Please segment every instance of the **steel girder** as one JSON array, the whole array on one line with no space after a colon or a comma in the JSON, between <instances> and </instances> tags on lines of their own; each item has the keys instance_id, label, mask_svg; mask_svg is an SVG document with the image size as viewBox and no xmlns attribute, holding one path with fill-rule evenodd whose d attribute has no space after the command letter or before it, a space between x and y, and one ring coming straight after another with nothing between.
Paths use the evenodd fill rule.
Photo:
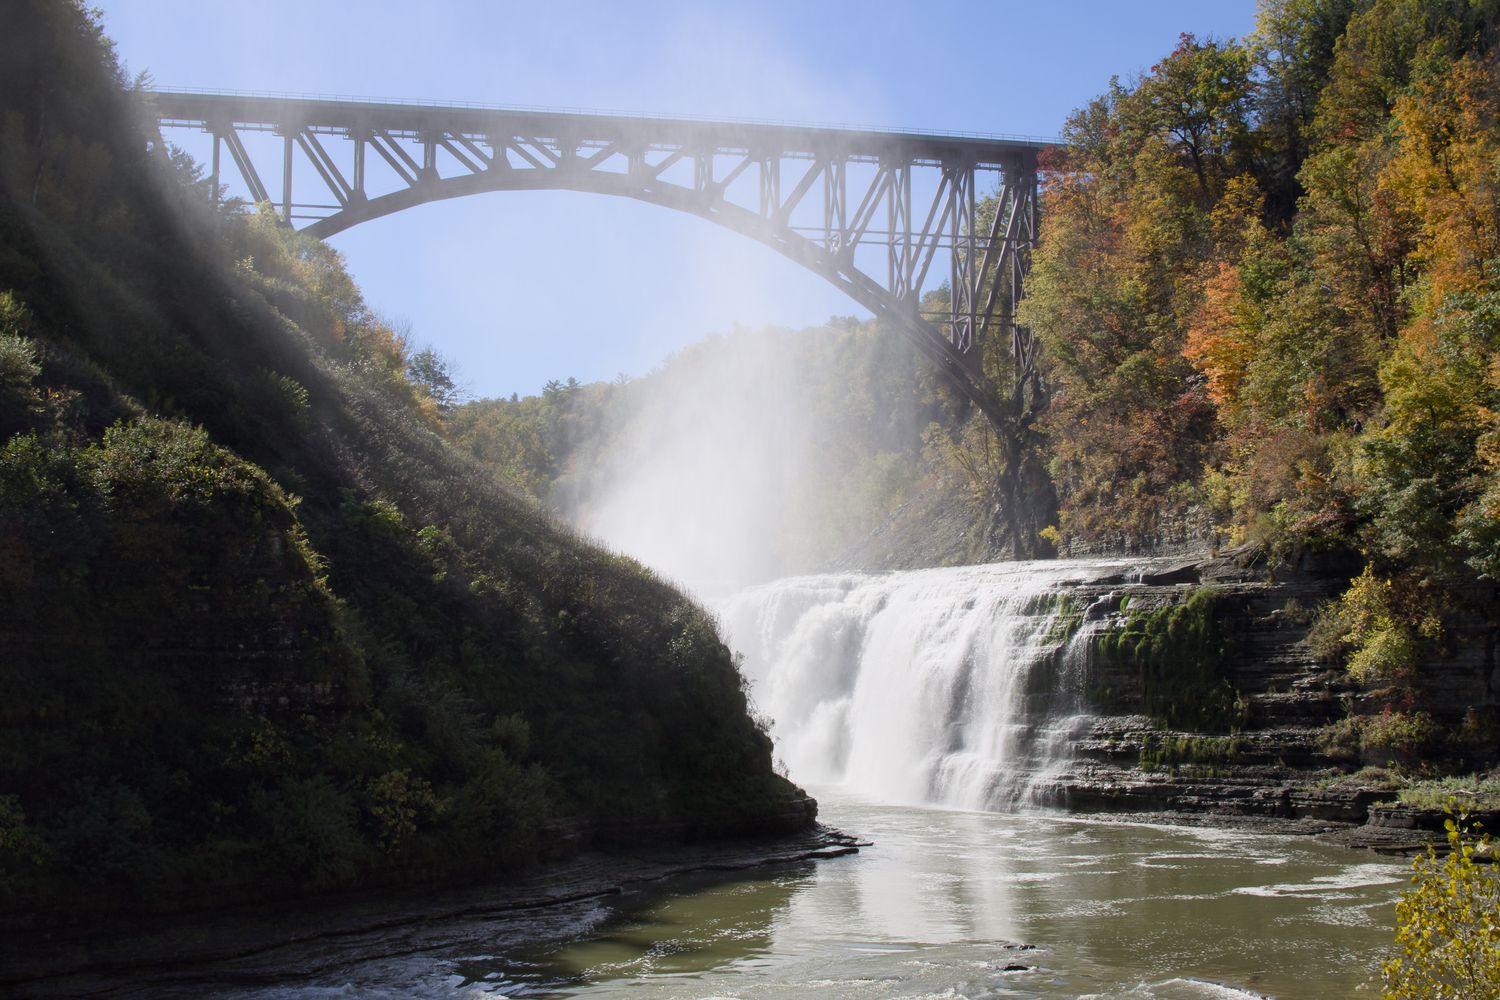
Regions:
<instances>
[{"instance_id":1,"label":"steel girder","mask_svg":"<svg viewBox=\"0 0 1500 1000\"><path fill-rule=\"evenodd\" d=\"M161 128L198 128L212 135L211 182L220 191L225 149L251 201L272 203L281 219L320 238L418 204L490 191L564 189L629 197L696 215L757 240L823 277L904 334L998 425L1006 413L981 370L981 344L1003 330L1019 381L1034 377L1034 342L1013 317L1037 234L1037 155L1047 141L493 108L157 91L150 96ZM279 144L280 188L269 188L245 139L251 138L264 164ZM945 270L949 303L940 311L923 311L923 295ZM981 224L980 198L992 192L993 214Z\"/></svg>"}]
</instances>

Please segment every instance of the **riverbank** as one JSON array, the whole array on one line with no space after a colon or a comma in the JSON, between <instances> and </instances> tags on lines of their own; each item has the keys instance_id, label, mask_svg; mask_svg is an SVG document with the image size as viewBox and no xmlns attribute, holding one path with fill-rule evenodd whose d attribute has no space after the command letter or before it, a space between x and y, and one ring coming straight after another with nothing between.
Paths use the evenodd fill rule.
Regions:
<instances>
[{"instance_id":1,"label":"riverbank","mask_svg":"<svg viewBox=\"0 0 1500 1000\"><path fill-rule=\"evenodd\" d=\"M1346 849L1390 857L1408 857L1424 852L1431 845L1441 853L1447 850L1443 823L1450 817L1441 810L1408 808L1396 803L1371 806L1369 817L1362 823L1348 823L1305 816L1272 816L1240 814L1218 811L1167 810L1124 813L1118 812L1070 812L1062 815L1099 822L1111 822L1211 829L1258 835L1302 837ZM1485 830L1499 829L1500 814L1487 811L1467 815Z\"/></svg>"},{"instance_id":2,"label":"riverbank","mask_svg":"<svg viewBox=\"0 0 1500 1000\"><path fill-rule=\"evenodd\" d=\"M583 853L568 859L533 866L512 879L474 884L450 884L427 892L411 889L339 895L291 905L240 907L208 913L139 919L123 924L8 934L0 948L0 990L28 997L104 997L149 996L177 987L316 972L336 953L339 964L365 961L460 940L463 924L516 922L529 934L541 934L548 922L565 932L570 913L660 882L695 875L737 873L852 855L868 843L823 825L800 833L693 845L641 846Z\"/></svg>"}]
</instances>

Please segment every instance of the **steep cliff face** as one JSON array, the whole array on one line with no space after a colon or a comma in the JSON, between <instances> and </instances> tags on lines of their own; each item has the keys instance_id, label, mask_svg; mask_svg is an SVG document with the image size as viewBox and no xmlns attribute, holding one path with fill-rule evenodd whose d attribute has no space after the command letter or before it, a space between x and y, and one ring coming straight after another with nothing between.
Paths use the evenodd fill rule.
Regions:
<instances>
[{"instance_id":1,"label":"steep cliff face","mask_svg":"<svg viewBox=\"0 0 1500 1000\"><path fill-rule=\"evenodd\" d=\"M1273 572L1242 557L1185 562L1145 573L1137 584L1080 589L1075 598L1092 610L1094 638L1086 682L1095 716L1073 745L1071 765L1054 778L1047 795L1059 806L1081 810L1205 813L1270 819L1365 823L1374 802L1394 798L1394 785L1378 768L1388 765L1469 770L1492 765L1498 755L1492 732L1473 723L1500 713L1496 692L1500 679L1485 623L1476 619L1455 621L1446 653L1423 663L1419 681L1402 689L1363 690L1343 669L1317 658L1308 639L1313 609L1344 590L1353 567L1341 561L1311 560ZM1205 626L1213 630L1211 676L1205 679L1193 657L1191 629ZM1431 732L1370 735L1370 731L1407 718L1431 719Z\"/></svg>"}]
</instances>

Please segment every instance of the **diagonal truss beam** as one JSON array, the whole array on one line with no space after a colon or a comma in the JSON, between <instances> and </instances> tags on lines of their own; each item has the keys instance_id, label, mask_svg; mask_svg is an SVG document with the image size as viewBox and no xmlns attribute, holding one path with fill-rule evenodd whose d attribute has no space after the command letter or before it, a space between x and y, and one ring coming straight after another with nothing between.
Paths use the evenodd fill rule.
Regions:
<instances>
[{"instance_id":1,"label":"diagonal truss beam","mask_svg":"<svg viewBox=\"0 0 1500 1000\"><path fill-rule=\"evenodd\" d=\"M1037 156L1046 140L969 137L531 111L156 91L152 96L161 127L201 129L213 135L214 186L220 182L220 148L225 148L250 201L275 203L282 221L320 237L426 202L491 191L565 189L623 196L698 215L767 245L828 280L912 340L991 420L1001 421L1004 407L982 375L981 353L990 342L1013 359L1018 380L1034 376L1034 341L1013 319L1037 235ZM281 190L270 191L245 139L260 132L280 137ZM948 276L942 287L929 284L935 268ZM994 211L981 226L981 201Z\"/></svg>"}]
</instances>

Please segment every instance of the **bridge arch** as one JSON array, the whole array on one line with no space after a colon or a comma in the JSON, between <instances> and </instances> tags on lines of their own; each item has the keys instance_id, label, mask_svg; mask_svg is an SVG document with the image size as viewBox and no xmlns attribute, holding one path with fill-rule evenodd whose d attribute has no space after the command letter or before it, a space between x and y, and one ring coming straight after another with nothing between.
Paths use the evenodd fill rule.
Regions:
<instances>
[{"instance_id":1,"label":"bridge arch","mask_svg":"<svg viewBox=\"0 0 1500 1000\"><path fill-rule=\"evenodd\" d=\"M213 136L212 181L218 191L226 154L254 201L274 204L282 220L320 238L424 203L495 191L566 190L621 196L698 216L768 246L828 281L905 336L998 427L1016 406L997 398L980 372L981 344L1003 334L1016 368L1016 385L1036 384L1035 346L1028 332L1014 323L1010 304L1019 299L1037 230L1037 153L1049 143L1035 139L929 134L447 105L420 105L159 90L151 96L161 128L198 128ZM266 132L281 138L279 200L274 198L243 136ZM945 255L950 304L942 316L921 313L924 288L937 282L933 263ZM994 178L995 210L981 226L978 185L986 175ZM369 182L369 164L384 172L386 191ZM885 257L883 278L860 255ZM310 190L315 201L292 197Z\"/></svg>"}]
</instances>

